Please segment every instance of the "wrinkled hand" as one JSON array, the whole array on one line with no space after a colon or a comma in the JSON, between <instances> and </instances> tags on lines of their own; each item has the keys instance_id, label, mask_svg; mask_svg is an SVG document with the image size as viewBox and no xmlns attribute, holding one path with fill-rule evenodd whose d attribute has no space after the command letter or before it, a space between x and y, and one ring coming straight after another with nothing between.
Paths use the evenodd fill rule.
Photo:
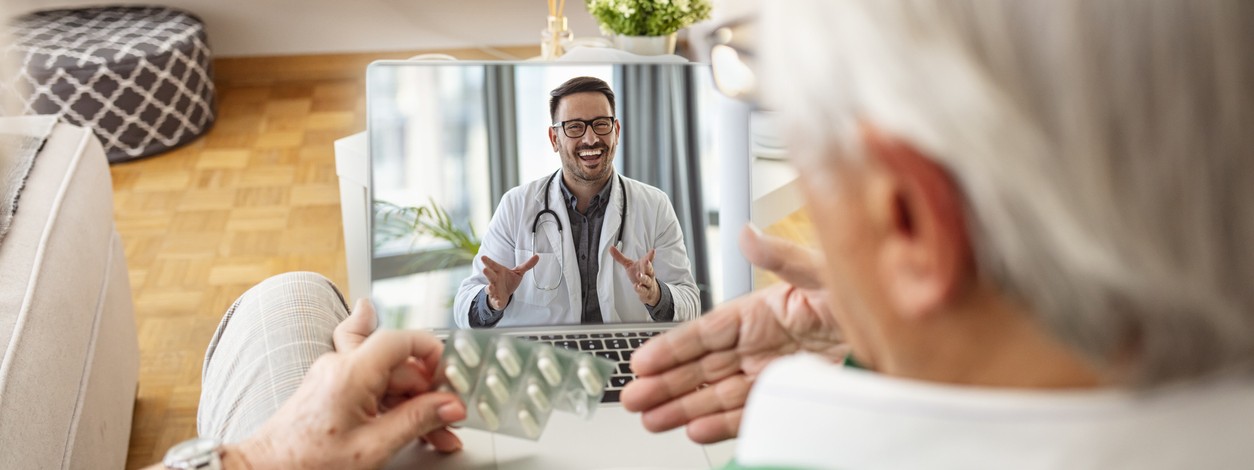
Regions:
<instances>
[{"instance_id":1,"label":"wrinkled hand","mask_svg":"<svg viewBox=\"0 0 1254 470\"><path fill-rule=\"evenodd\" d=\"M741 248L753 264L773 272L785 282L726 303L700 318L648 341L632 355L631 366L638 378L627 385L620 396L625 409L642 412L642 422L647 430L659 432L686 425L689 438L699 443L710 443L736 437L750 386L760 372L774 359L800 351L809 351L825 355L835 361L842 360L847 352L819 281L820 253L780 239L761 235L748 228L741 235Z\"/></svg>"},{"instance_id":2,"label":"wrinkled hand","mask_svg":"<svg viewBox=\"0 0 1254 470\"><path fill-rule=\"evenodd\" d=\"M239 444L238 450L254 468L377 468L387 461L398 449L421 436L441 453L461 449L461 441L445 427L464 418L467 411L455 394L429 391L443 346L438 339L422 331L380 331L370 334L374 326L374 312L367 302L359 301L352 316L335 329L333 336L336 352L323 355L311 367L299 388L254 436Z\"/></svg>"},{"instance_id":3,"label":"wrinkled hand","mask_svg":"<svg viewBox=\"0 0 1254 470\"><path fill-rule=\"evenodd\" d=\"M384 409L391 409L416 395L430 391L432 386L431 379L434 372L415 358L410 357L403 366L394 369L388 388L389 392L381 402ZM377 316L372 304L365 298L358 300L349 318L339 324L333 332L333 345L337 352L348 353L356 349L374 332L377 324ZM438 451L446 453L457 451L462 447L461 440L444 426L420 437L420 439L429 443Z\"/></svg>"},{"instance_id":4,"label":"wrinkled hand","mask_svg":"<svg viewBox=\"0 0 1254 470\"><path fill-rule=\"evenodd\" d=\"M655 255L655 250L651 250L643 257L638 260L632 260L619 251L615 246L610 246L610 253L615 261L626 269L628 278L632 281L635 291L642 302L649 306L656 306L660 299L660 288L656 280L652 262Z\"/></svg>"},{"instance_id":5,"label":"wrinkled hand","mask_svg":"<svg viewBox=\"0 0 1254 470\"><path fill-rule=\"evenodd\" d=\"M538 264L539 256L534 254L529 260L514 268L508 268L486 256L481 257L485 266L482 272L488 281L487 291L489 304L492 309L499 311L504 309L508 304L510 298L520 285L523 275Z\"/></svg>"}]
</instances>

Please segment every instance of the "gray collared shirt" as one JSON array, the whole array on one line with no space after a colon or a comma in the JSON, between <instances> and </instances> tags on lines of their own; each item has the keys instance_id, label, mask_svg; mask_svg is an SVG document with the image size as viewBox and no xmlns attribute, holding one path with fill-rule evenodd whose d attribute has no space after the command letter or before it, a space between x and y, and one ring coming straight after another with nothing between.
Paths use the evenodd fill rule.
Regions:
<instances>
[{"instance_id":1,"label":"gray collared shirt","mask_svg":"<svg viewBox=\"0 0 1254 470\"><path fill-rule=\"evenodd\" d=\"M559 177L560 187L566 204L570 228L575 247L575 259L579 268L582 297L581 316L582 324L594 324L603 323L599 301L599 293L596 287L599 264L598 250L601 238L601 232L613 185L617 178L612 178L599 193L594 196L584 214L577 210L578 201L565 184L563 179ZM487 299L487 291L485 286L474 299L470 307L470 323L472 327L492 327L503 318L504 312L492 309ZM674 317L674 302L669 288L664 282L657 282L660 296L656 306L645 305L654 321L671 321Z\"/></svg>"}]
</instances>

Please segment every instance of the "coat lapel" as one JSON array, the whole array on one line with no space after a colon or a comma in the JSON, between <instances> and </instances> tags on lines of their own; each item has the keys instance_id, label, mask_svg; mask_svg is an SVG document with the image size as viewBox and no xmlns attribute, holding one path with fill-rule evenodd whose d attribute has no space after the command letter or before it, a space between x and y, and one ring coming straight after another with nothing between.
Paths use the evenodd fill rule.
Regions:
<instances>
[{"instance_id":1,"label":"coat lapel","mask_svg":"<svg viewBox=\"0 0 1254 470\"><path fill-rule=\"evenodd\" d=\"M605 323L620 323L621 319L615 306L615 280L625 274L622 267L614 259L608 249L616 243L619 230L622 226L623 194L623 185L627 184L627 178L619 178L616 173L613 179L608 204L603 222L599 246L599 275L597 284L602 318ZM624 247L619 249L629 256L632 255L626 251L626 234L624 234Z\"/></svg>"}]
</instances>

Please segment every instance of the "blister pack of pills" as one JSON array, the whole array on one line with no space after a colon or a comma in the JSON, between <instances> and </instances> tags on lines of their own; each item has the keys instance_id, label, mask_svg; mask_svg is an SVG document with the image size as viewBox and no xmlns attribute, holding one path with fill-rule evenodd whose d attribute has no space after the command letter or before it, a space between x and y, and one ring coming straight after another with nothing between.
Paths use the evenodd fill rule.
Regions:
<instances>
[{"instance_id":1,"label":"blister pack of pills","mask_svg":"<svg viewBox=\"0 0 1254 470\"><path fill-rule=\"evenodd\" d=\"M467 406L467 418L455 425L535 440L539 438L553 410L570 412L585 418L591 417L604 392L614 365L611 361L589 354L555 347L547 343L535 342L482 330L456 330L446 341L437 376L441 386L459 395Z\"/></svg>"}]
</instances>

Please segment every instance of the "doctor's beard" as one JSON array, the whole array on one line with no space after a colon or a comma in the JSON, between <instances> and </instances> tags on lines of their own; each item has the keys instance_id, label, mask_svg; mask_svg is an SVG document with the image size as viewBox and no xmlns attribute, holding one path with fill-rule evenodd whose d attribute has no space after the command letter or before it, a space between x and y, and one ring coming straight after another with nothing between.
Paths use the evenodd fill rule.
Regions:
<instances>
[{"instance_id":1,"label":"doctor's beard","mask_svg":"<svg viewBox=\"0 0 1254 470\"><path fill-rule=\"evenodd\" d=\"M615 147L604 143L599 143L594 145L579 145L572 148L562 148L561 155L564 172L570 174L578 183L593 184L603 183L608 180L612 172ZM601 155L595 158L596 167L590 169L587 165L588 161L579 155L582 151L595 151L600 149Z\"/></svg>"}]
</instances>

